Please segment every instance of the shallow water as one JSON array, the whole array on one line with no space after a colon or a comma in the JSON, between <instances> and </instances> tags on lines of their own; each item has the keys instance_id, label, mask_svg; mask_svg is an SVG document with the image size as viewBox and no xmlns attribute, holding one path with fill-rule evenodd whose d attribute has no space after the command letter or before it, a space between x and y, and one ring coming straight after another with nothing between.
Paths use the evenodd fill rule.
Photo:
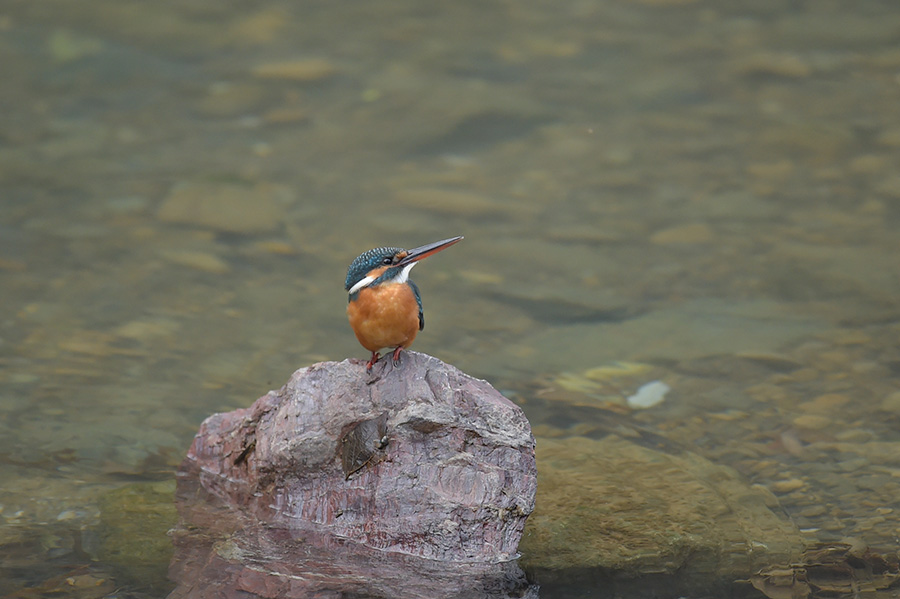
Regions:
<instances>
[{"instance_id":1,"label":"shallow water","mask_svg":"<svg viewBox=\"0 0 900 599\"><path fill-rule=\"evenodd\" d=\"M413 246L463 233L467 240L415 269L429 324L414 346L491 382L522 405L540 435L593 434L600 425L590 418L657 378L673 388L662 404L626 417L770 489L812 541L857 537L887 553L900 545L900 175L900 12L893 2L708 2L685 0L424 5L398 0L374 4L87 1L12 2L0 8L0 182L0 439L0 596L141 596L167 593L165 559L116 559L102 515L103 500L134 482L167 484L204 416L248 404L312 361L365 355L345 325L345 267L360 251L379 245ZM649 366L643 374L610 382L595 370L620 360ZM588 596L590 581L542 583L542 596ZM165 526L127 533L152 546ZM555 401L586 409L560 417Z\"/></svg>"}]
</instances>

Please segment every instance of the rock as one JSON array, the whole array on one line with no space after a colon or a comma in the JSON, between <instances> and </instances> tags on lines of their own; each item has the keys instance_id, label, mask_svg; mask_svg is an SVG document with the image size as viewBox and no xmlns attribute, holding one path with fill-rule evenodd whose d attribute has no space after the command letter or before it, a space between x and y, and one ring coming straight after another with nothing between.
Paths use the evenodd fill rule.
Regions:
<instances>
[{"instance_id":1,"label":"rock","mask_svg":"<svg viewBox=\"0 0 900 599\"><path fill-rule=\"evenodd\" d=\"M850 537L837 542L811 544L796 561L769 566L750 577L751 584L771 599L818 597L839 597L880 596L877 591L889 589L900 579L900 557L894 552L882 554L872 551L862 539Z\"/></svg>"},{"instance_id":2,"label":"rock","mask_svg":"<svg viewBox=\"0 0 900 599\"><path fill-rule=\"evenodd\" d=\"M796 478L781 480L773 482L770 486L773 492L778 493L789 493L804 488L807 484L803 481Z\"/></svg>"},{"instance_id":3,"label":"rock","mask_svg":"<svg viewBox=\"0 0 900 599\"><path fill-rule=\"evenodd\" d=\"M665 396L671 389L667 384L661 381L653 381L643 385L632 395L627 397L626 401L628 406L634 409L646 409L655 406L664 401Z\"/></svg>"},{"instance_id":4,"label":"rock","mask_svg":"<svg viewBox=\"0 0 900 599\"><path fill-rule=\"evenodd\" d=\"M690 223L669 228L659 231L650 236L651 243L658 245L697 244L709 243L714 239L714 235L709 226L703 223Z\"/></svg>"},{"instance_id":5,"label":"rock","mask_svg":"<svg viewBox=\"0 0 900 599\"><path fill-rule=\"evenodd\" d=\"M641 4L649 6L659 7L676 6L691 4L698 0L636 0Z\"/></svg>"},{"instance_id":6,"label":"rock","mask_svg":"<svg viewBox=\"0 0 900 599\"><path fill-rule=\"evenodd\" d=\"M234 117L254 111L265 96L265 90L261 85L247 84L217 83L210 87L207 94L196 104L196 108L201 115L213 117Z\"/></svg>"},{"instance_id":7,"label":"rock","mask_svg":"<svg viewBox=\"0 0 900 599\"><path fill-rule=\"evenodd\" d=\"M810 76L813 70L810 64L800 56L794 54L762 52L741 58L733 68L737 75L769 75L790 78L804 78Z\"/></svg>"},{"instance_id":8,"label":"rock","mask_svg":"<svg viewBox=\"0 0 900 599\"><path fill-rule=\"evenodd\" d=\"M169 586L163 574L173 555L173 546L166 533L178 520L172 497L175 488L171 481L147 483L133 483L103 494L99 499L100 517L98 558L104 562L118 567L121 576L130 577L128 583L139 581L160 593Z\"/></svg>"},{"instance_id":9,"label":"rock","mask_svg":"<svg viewBox=\"0 0 900 599\"><path fill-rule=\"evenodd\" d=\"M317 81L328 78L336 74L338 69L334 63L326 59L318 58L308 58L260 64L253 68L252 75L262 79L276 79L303 82Z\"/></svg>"},{"instance_id":10,"label":"rock","mask_svg":"<svg viewBox=\"0 0 900 599\"><path fill-rule=\"evenodd\" d=\"M446 107L441 123L453 123L447 130L423 141L410 149L409 155L421 158L430 156L467 155L493 148L502 143L508 143L528 136L539 127L548 123L551 119L542 114L534 112L529 107L519 106L519 113L514 105L521 103L520 98L502 97L504 107L500 110L491 110L483 106L474 112L468 111L462 106ZM489 87L492 98L486 102L500 102L500 93L498 87ZM515 205L521 209L528 209L527 203L521 201ZM459 115L460 111L469 113L459 118L452 115ZM472 97L469 101L477 103L480 99Z\"/></svg>"},{"instance_id":11,"label":"rock","mask_svg":"<svg viewBox=\"0 0 900 599\"><path fill-rule=\"evenodd\" d=\"M229 264L214 254L207 252L176 249L169 250L161 250L160 254L165 260L174 264L198 270L215 274L225 274L231 270Z\"/></svg>"},{"instance_id":12,"label":"rock","mask_svg":"<svg viewBox=\"0 0 900 599\"><path fill-rule=\"evenodd\" d=\"M895 391L883 399L879 407L883 411L895 414L900 416L900 391Z\"/></svg>"},{"instance_id":13,"label":"rock","mask_svg":"<svg viewBox=\"0 0 900 599\"><path fill-rule=\"evenodd\" d=\"M853 401L849 395L838 393L826 393L816 397L812 400L800 403L796 406L799 411L817 414L827 414L832 413Z\"/></svg>"},{"instance_id":14,"label":"rock","mask_svg":"<svg viewBox=\"0 0 900 599\"><path fill-rule=\"evenodd\" d=\"M181 520L171 533L175 553L169 568L169 577L177 584L168 599L192 599L312 597L364 597L376 599L431 599L440 598L505 599L538 599L538 586L528 583L524 573L515 561L462 563L430 560L397 553L388 553L335 537L312 528L274 528L237 509L219 505L199 484L197 478L181 476L179 481L176 502Z\"/></svg>"},{"instance_id":15,"label":"rock","mask_svg":"<svg viewBox=\"0 0 900 599\"><path fill-rule=\"evenodd\" d=\"M794 162L786 158L775 162L756 163L752 163L747 166L747 172L752 176L758 179L768 180L783 181L789 178L796 170L796 166Z\"/></svg>"},{"instance_id":16,"label":"rock","mask_svg":"<svg viewBox=\"0 0 900 599\"><path fill-rule=\"evenodd\" d=\"M181 468L184 476L196 469L205 489L268 524L289 529L314 525L318 530L380 550L452 562L495 562L514 558L526 518L533 510L536 485L534 441L528 421L520 409L484 381L474 379L432 357L414 352L404 352L399 367L382 361L367 375L362 361L324 362L296 371L285 386L258 399L250 408L211 416L202 425Z\"/></svg>"},{"instance_id":17,"label":"rock","mask_svg":"<svg viewBox=\"0 0 900 599\"><path fill-rule=\"evenodd\" d=\"M419 208L446 216L477 218L485 218L502 215L513 216L519 206L515 204L506 204L485 195L469 191L422 187L411 189L400 189L395 193L396 200L402 205L414 208Z\"/></svg>"},{"instance_id":18,"label":"rock","mask_svg":"<svg viewBox=\"0 0 900 599\"><path fill-rule=\"evenodd\" d=\"M252 14L235 18L229 26L230 37L237 43L246 45L267 44L272 42L288 23L286 12L276 7L262 9Z\"/></svg>"},{"instance_id":19,"label":"rock","mask_svg":"<svg viewBox=\"0 0 900 599\"><path fill-rule=\"evenodd\" d=\"M750 486L735 472L689 452L673 453L654 450L611 434L601 440L578 436L561 439L541 438L537 449L541 480L536 511L529 521L521 549L525 568L541 573L566 572L571 576L591 569L616 573L617 578L672 573L721 577L727 580L748 576L760 567L798 555L803 545L799 531L789 520L777 514L778 503L772 494Z\"/></svg>"},{"instance_id":20,"label":"rock","mask_svg":"<svg viewBox=\"0 0 900 599\"><path fill-rule=\"evenodd\" d=\"M878 154L863 154L852 159L849 163L849 169L852 174L861 175L876 175L888 168L889 160L886 155Z\"/></svg>"},{"instance_id":21,"label":"rock","mask_svg":"<svg viewBox=\"0 0 900 599\"><path fill-rule=\"evenodd\" d=\"M802 414L795 417L792 421L793 425L801 429L816 430L822 430L832 426L833 422L829 417L817 414Z\"/></svg>"},{"instance_id":22,"label":"rock","mask_svg":"<svg viewBox=\"0 0 900 599\"><path fill-rule=\"evenodd\" d=\"M308 110L299 106L286 106L272 109L266 112L262 115L263 122L272 125L277 125L297 123L307 121L310 115Z\"/></svg>"},{"instance_id":23,"label":"rock","mask_svg":"<svg viewBox=\"0 0 900 599\"><path fill-rule=\"evenodd\" d=\"M177 183L161 205L157 214L158 218L165 222L193 225L226 232L247 234L269 232L278 229L284 220L285 206L293 200L292 192L284 186L261 183L252 186L227 183L197 182Z\"/></svg>"},{"instance_id":24,"label":"rock","mask_svg":"<svg viewBox=\"0 0 900 599\"><path fill-rule=\"evenodd\" d=\"M895 127L893 128L888 128L880 133L877 137L876 140L878 144L892 148L900 147L900 127Z\"/></svg>"},{"instance_id":25,"label":"rock","mask_svg":"<svg viewBox=\"0 0 900 599\"><path fill-rule=\"evenodd\" d=\"M892 175L887 177L877 184L876 189L879 193L894 199L900 199L900 175Z\"/></svg>"},{"instance_id":26,"label":"rock","mask_svg":"<svg viewBox=\"0 0 900 599\"><path fill-rule=\"evenodd\" d=\"M103 42L99 39L81 36L66 29L57 29L50 36L47 44L50 56L55 63L63 64L72 62L99 54L103 51Z\"/></svg>"}]
</instances>

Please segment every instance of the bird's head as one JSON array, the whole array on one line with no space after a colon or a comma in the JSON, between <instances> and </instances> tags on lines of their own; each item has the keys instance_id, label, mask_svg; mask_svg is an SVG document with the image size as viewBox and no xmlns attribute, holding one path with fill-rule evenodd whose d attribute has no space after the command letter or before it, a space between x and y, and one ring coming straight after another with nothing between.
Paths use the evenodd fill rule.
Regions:
<instances>
[{"instance_id":1,"label":"bird's head","mask_svg":"<svg viewBox=\"0 0 900 599\"><path fill-rule=\"evenodd\" d=\"M380 247L369 250L358 256L349 266L345 283L345 288L351 296L363 288L389 282L402 283L408 279L409 272L419 261L452 245L462 240L462 235L409 250L395 247Z\"/></svg>"}]
</instances>

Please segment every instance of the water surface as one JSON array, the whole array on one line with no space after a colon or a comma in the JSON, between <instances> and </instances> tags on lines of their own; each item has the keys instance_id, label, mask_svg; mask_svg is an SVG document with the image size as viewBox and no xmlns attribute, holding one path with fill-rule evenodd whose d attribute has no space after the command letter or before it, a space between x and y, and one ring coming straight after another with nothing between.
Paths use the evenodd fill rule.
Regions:
<instances>
[{"instance_id":1,"label":"water surface","mask_svg":"<svg viewBox=\"0 0 900 599\"><path fill-rule=\"evenodd\" d=\"M896 551L900 534L900 266L900 12L893 2L710 2L683 0L419 4L402 0L373 3L193 2L118 0L10 2L0 9L0 183L0 479L0 596L160 596L168 591L163 559L119 560L109 541L118 527L102 519L104 501L137 481L166 486L204 416L246 405L310 362L365 355L346 326L342 285L348 263L361 251L379 245L413 246L463 233L467 240L415 269L429 324L414 346L489 381L522 404L540 435L592 434L591 411L555 420L552 402L607 407L653 378L673 387L663 404L627 417L771 490L812 541L857 537L886 552ZM589 373L616 360L645 364L651 373L613 389ZM549 583L541 596L582 596L598 589ZM159 540L159 527L128 533L147 545Z\"/></svg>"}]
</instances>

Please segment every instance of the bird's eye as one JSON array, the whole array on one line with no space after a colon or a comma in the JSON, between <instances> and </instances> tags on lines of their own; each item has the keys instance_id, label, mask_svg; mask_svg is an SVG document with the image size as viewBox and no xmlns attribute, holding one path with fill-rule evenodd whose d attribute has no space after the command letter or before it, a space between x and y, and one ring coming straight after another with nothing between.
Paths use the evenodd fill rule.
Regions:
<instances>
[{"instance_id":1,"label":"bird's eye","mask_svg":"<svg viewBox=\"0 0 900 599\"><path fill-rule=\"evenodd\" d=\"M382 259L382 264L384 265L388 265L392 264L393 258L391 257L386 257Z\"/></svg>"}]
</instances>

